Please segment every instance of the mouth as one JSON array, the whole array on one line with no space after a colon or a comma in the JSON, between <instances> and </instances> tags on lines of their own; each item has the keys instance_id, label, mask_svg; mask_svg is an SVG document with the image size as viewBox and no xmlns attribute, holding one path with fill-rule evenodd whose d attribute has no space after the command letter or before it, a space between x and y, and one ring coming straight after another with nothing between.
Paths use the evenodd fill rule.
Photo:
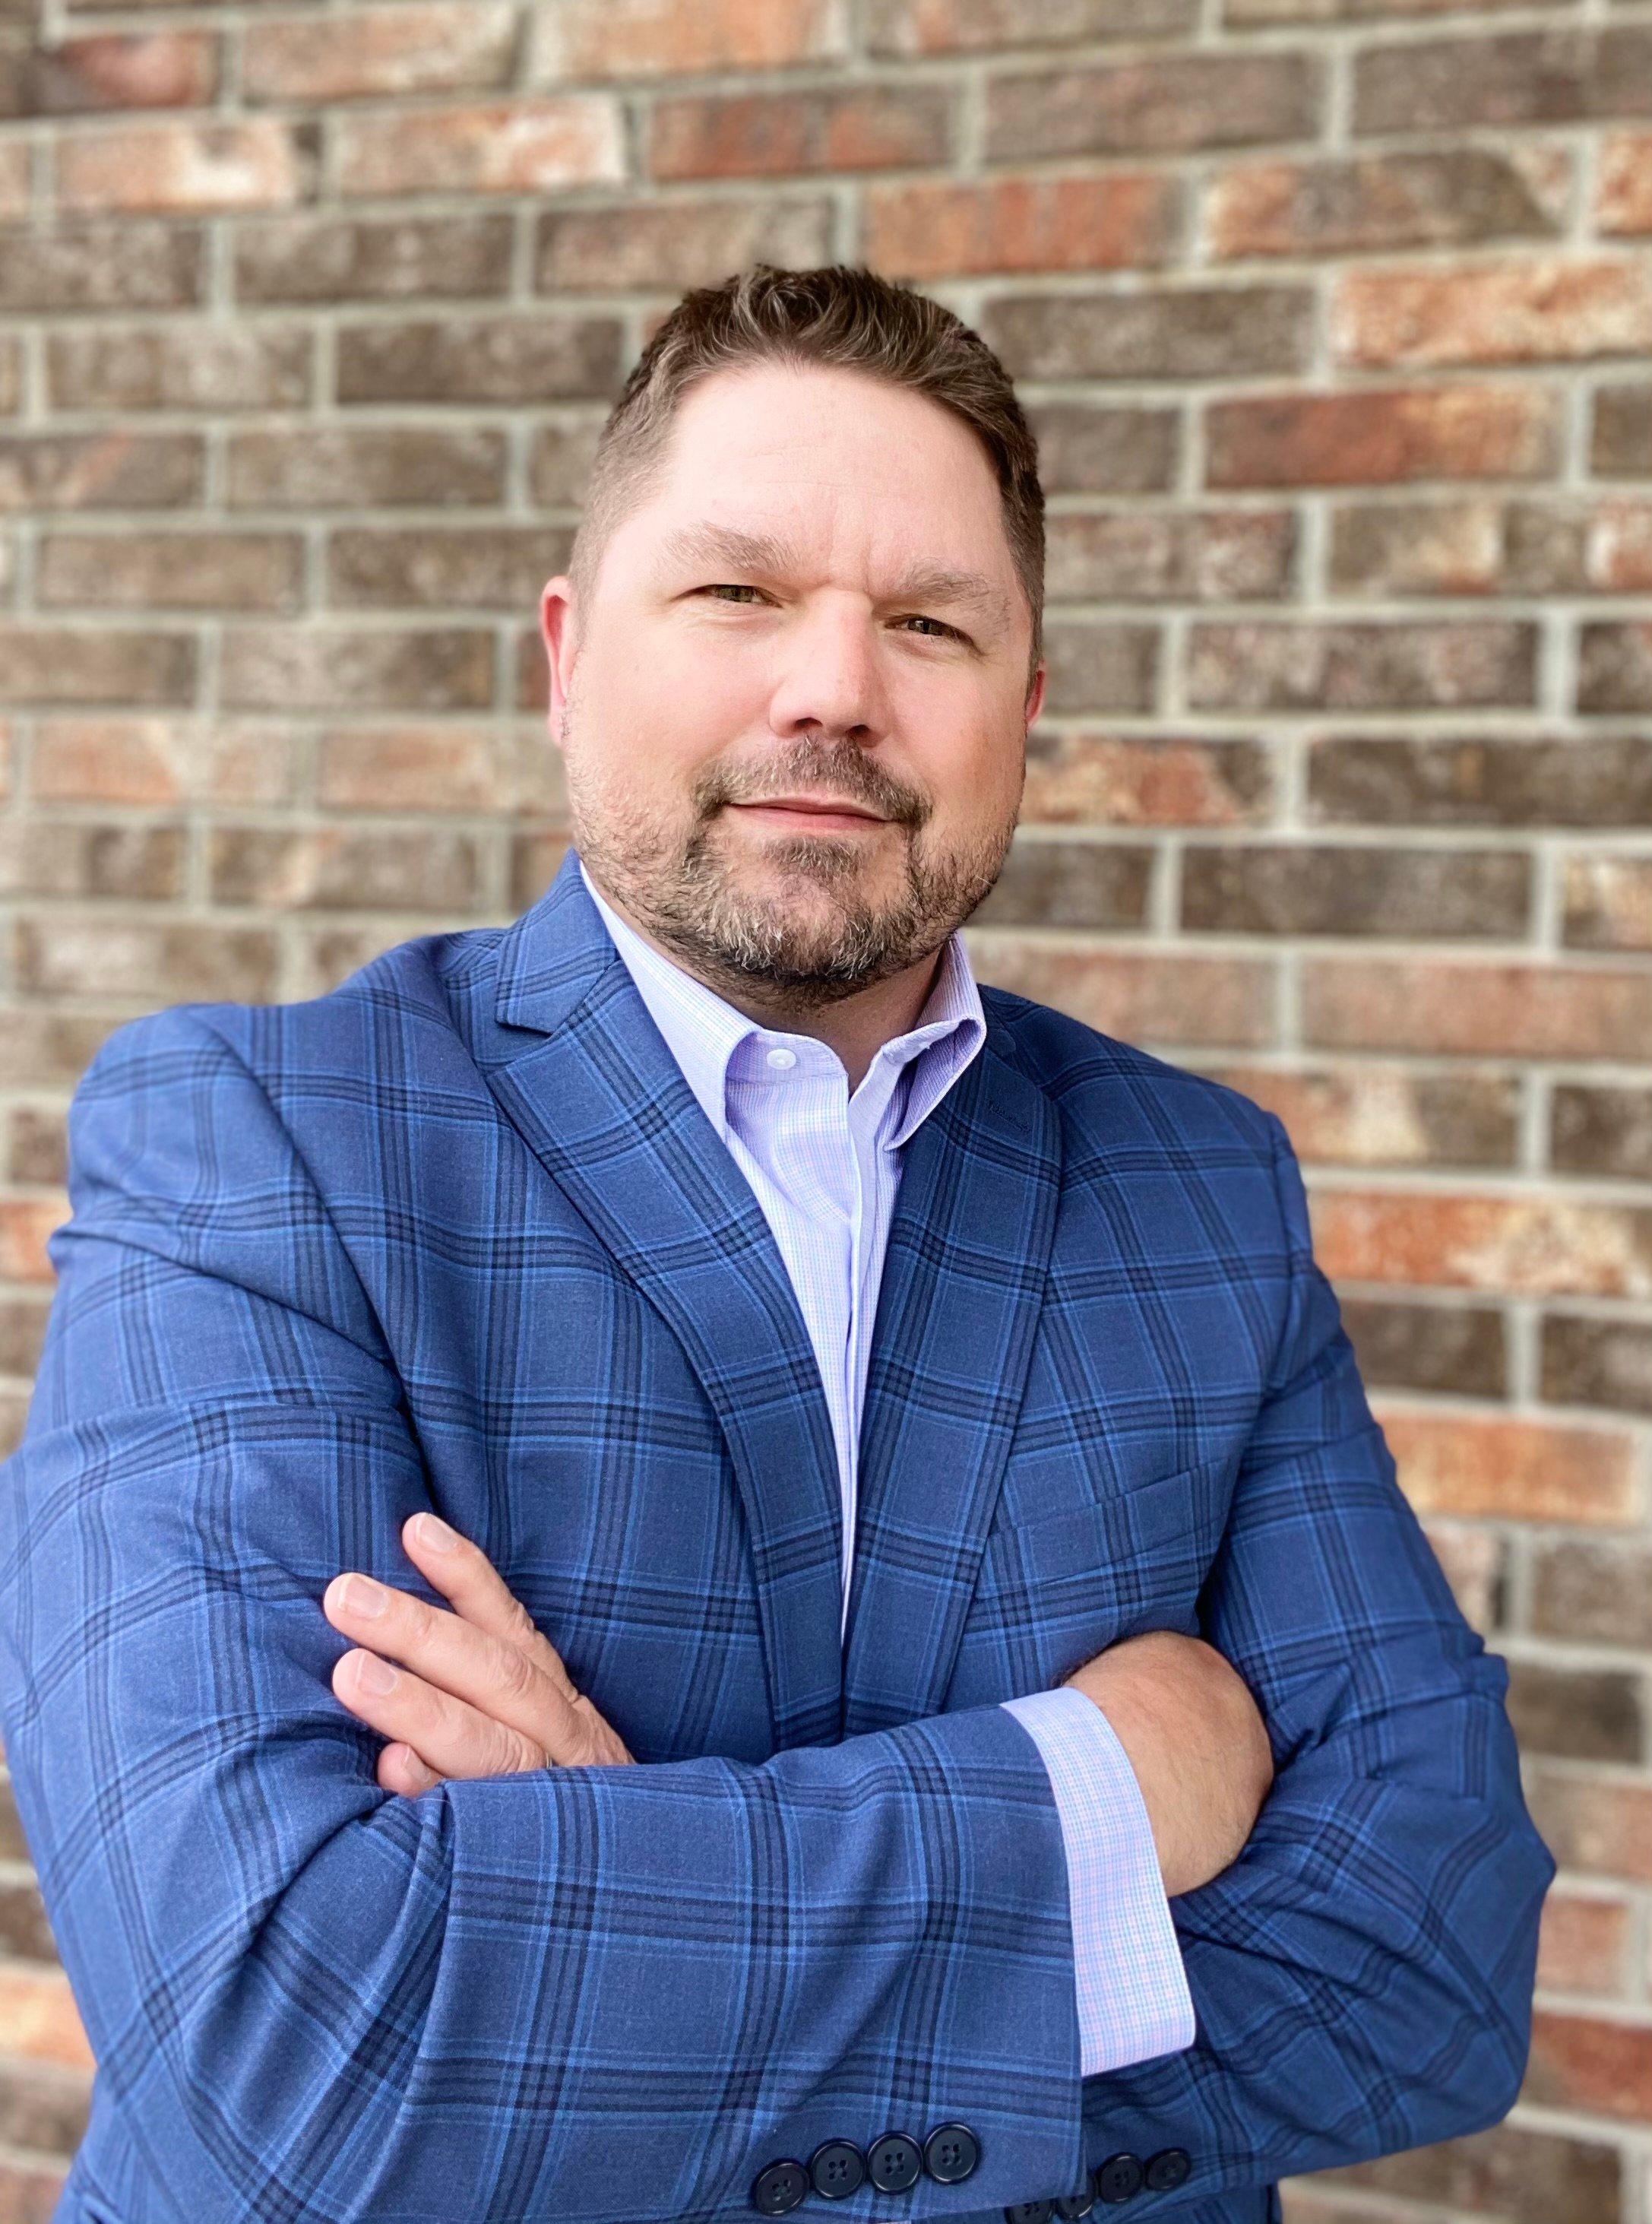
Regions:
<instances>
[{"instance_id":1,"label":"mouth","mask_svg":"<svg viewBox=\"0 0 1652 2224\"><path fill-rule=\"evenodd\" d=\"M890 822L858 806L831 802L817 804L804 799L786 799L779 801L726 805L725 809L757 823L789 831L852 832L874 830Z\"/></svg>"}]
</instances>

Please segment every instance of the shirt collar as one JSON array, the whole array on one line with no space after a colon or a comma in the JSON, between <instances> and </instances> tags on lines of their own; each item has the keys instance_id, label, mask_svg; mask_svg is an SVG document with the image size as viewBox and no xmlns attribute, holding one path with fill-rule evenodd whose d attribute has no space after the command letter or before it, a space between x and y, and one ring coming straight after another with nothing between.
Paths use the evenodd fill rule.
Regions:
<instances>
[{"instance_id":1,"label":"shirt collar","mask_svg":"<svg viewBox=\"0 0 1652 2224\"><path fill-rule=\"evenodd\" d=\"M639 935L613 908L593 882L580 858L577 869L635 985L706 1115L726 1142L728 1137L728 1070L736 1048L753 1035L766 1044L797 1044L810 1039L761 1027ZM978 1054L987 1036L984 1009L962 937L955 930L946 940L929 995L912 1029L881 1045L861 1087L875 1081L878 1061L897 1071L891 1102L892 1131L884 1139L892 1148L905 1144Z\"/></svg>"}]
</instances>

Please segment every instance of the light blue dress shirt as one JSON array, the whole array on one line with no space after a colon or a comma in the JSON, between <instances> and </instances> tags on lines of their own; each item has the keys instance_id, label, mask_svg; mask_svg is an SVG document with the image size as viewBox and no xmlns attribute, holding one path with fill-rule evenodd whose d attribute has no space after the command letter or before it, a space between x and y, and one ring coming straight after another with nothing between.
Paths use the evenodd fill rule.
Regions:
<instances>
[{"instance_id":1,"label":"light blue dress shirt","mask_svg":"<svg viewBox=\"0 0 1652 2224\"><path fill-rule=\"evenodd\" d=\"M750 1185L783 1256L818 1362L837 1455L843 1516L843 1627L853 1575L857 1450L872 1330L905 1143L982 1048L986 1020L962 937L949 937L917 1025L880 1046L852 1096L842 1059L816 1037L761 1027L646 941L614 912L580 862L580 872L639 992L699 1103ZM1185 2048L1194 2038L1195 2017L1144 1804L1132 1770L1105 1715L1084 1693L1064 1687L1004 1701L1038 1747L1050 1774L1067 1857L1082 2076Z\"/></svg>"}]
</instances>

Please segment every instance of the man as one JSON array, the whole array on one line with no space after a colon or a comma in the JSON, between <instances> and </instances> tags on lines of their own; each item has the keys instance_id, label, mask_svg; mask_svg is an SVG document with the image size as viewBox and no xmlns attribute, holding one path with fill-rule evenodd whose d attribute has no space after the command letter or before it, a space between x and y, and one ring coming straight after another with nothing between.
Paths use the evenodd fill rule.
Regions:
<instances>
[{"instance_id":1,"label":"man","mask_svg":"<svg viewBox=\"0 0 1652 2224\"><path fill-rule=\"evenodd\" d=\"M1500 1665L1466 1627L1400 1492L1311 1245L1303 1185L1280 1123L1239 1095L971 977L957 933L1003 866L1042 694L1042 509L1031 439L996 359L946 311L862 272L754 269L686 297L651 341L607 427L571 570L544 591L552 730L565 757L573 848L545 895L511 926L412 941L307 1005L180 1007L118 1030L77 1092L59 1286L29 1423L4 1493L5 1741L49 1914L99 2063L91 2115L58 2224L262 2219L729 2220L830 2205L858 2219L1044 2217L1126 2203L1214 2224L1276 2216L1278 2177L1477 2128L1508 2108L1525 2059L1537 1908L1553 1867L1522 1806Z\"/></svg>"}]
</instances>

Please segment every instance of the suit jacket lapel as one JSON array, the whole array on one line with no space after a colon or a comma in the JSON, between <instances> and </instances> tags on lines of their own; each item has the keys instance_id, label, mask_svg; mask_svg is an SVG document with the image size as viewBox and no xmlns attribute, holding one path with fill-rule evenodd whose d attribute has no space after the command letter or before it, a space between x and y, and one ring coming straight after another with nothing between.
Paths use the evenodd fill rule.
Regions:
<instances>
[{"instance_id":1,"label":"suit jacket lapel","mask_svg":"<svg viewBox=\"0 0 1652 2224\"><path fill-rule=\"evenodd\" d=\"M950 1679L1024 1390L1043 1298L1061 1180L1060 1128L1054 1105L1012 1062L1006 1037L988 1010L988 1035L979 1055L906 1146L876 1317L861 1440L856 1527L846 1643L843 1735L858 1734L939 1711Z\"/></svg>"},{"instance_id":2,"label":"suit jacket lapel","mask_svg":"<svg viewBox=\"0 0 1652 2224\"><path fill-rule=\"evenodd\" d=\"M835 1450L817 1361L781 1254L747 1180L699 1106L635 988L583 884L571 849L546 894L506 932L501 945L491 1041L482 1047L485 1076L501 1107L584 1220L674 1330L717 1415L728 1444L749 1529L777 1748L835 1741L841 1717L842 1513Z\"/></svg>"}]
</instances>

